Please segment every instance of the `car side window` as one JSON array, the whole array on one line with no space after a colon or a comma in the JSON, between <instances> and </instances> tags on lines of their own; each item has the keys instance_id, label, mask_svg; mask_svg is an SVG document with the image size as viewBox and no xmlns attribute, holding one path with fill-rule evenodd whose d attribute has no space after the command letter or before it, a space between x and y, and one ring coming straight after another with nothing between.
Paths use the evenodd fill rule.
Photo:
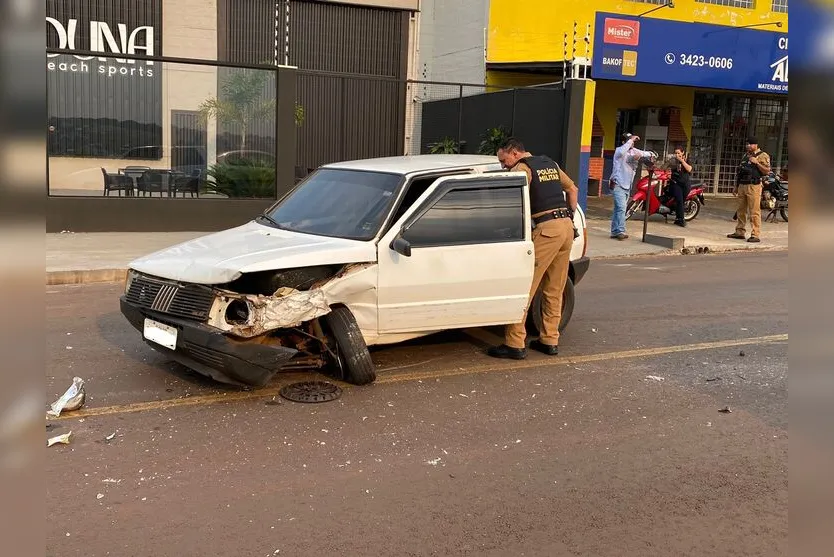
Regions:
<instances>
[{"instance_id":1,"label":"car side window","mask_svg":"<svg viewBox=\"0 0 834 557\"><path fill-rule=\"evenodd\" d=\"M523 190L518 186L494 188L468 188L452 189L444 195L403 232L403 237L414 247L427 247L520 241L524 241Z\"/></svg>"}]
</instances>

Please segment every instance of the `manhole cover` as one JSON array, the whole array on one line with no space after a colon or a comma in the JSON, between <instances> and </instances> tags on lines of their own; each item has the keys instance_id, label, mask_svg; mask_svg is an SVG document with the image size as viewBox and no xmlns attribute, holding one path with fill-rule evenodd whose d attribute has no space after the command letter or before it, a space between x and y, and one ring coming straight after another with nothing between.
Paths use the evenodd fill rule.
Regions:
<instances>
[{"instance_id":1,"label":"manhole cover","mask_svg":"<svg viewBox=\"0 0 834 557\"><path fill-rule=\"evenodd\" d=\"M328 382L320 381L303 382L295 383L282 387L280 391L281 396L291 401L305 403L317 403L326 402L338 399L342 393L342 389L336 385Z\"/></svg>"}]
</instances>

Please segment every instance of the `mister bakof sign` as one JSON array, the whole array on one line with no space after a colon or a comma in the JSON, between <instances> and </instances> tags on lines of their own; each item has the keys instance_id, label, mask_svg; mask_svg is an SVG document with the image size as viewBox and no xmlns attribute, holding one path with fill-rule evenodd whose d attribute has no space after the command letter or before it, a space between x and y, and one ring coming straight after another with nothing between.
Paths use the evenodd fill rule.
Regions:
<instances>
[{"instance_id":1,"label":"mister bakof sign","mask_svg":"<svg viewBox=\"0 0 834 557\"><path fill-rule=\"evenodd\" d=\"M154 27L144 25L129 29L126 23L117 23L115 31L104 21L89 21L89 33L80 33L78 19L69 19L66 24L54 18L46 17L47 31L55 34L59 48L66 51L81 50L105 53L154 56ZM65 58L60 61L53 60L61 54L48 54L47 69L54 72L79 73L96 73L108 77L128 76L153 77L155 73L152 61L140 62L124 59L73 55L72 62ZM88 38L89 44L80 44L79 38Z\"/></svg>"}]
</instances>

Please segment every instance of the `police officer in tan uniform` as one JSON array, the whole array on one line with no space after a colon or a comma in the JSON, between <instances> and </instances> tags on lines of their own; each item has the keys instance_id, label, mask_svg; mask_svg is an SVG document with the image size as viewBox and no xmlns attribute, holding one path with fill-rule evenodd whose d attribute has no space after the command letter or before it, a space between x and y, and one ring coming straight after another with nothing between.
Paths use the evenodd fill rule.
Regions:
<instances>
[{"instance_id":1,"label":"police officer in tan uniform","mask_svg":"<svg viewBox=\"0 0 834 557\"><path fill-rule=\"evenodd\" d=\"M770 173L770 158L768 154L758 148L758 140L752 137L747 140L747 149L744 157L737 170L737 176L735 194L738 198L737 221L735 233L728 234L728 238L744 240L746 236L746 225L749 210L752 230L747 242L756 243L760 242L761 214L762 178Z\"/></svg>"},{"instance_id":2,"label":"police officer in tan uniform","mask_svg":"<svg viewBox=\"0 0 834 557\"><path fill-rule=\"evenodd\" d=\"M533 342L530 347L547 355L557 355L563 293L568 275L570 256L574 238L573 213L577 207L578 190L575 184L553 160L545 156L533 156L518 139L509 139L497 152L499 159L503 167L514 171L525 171L529 182L535 256L535 266L528 304L521 322L507 326L504 344L489 349L488 354L493 357L521 360L527 357L526 332L525 325L530 304L540 285L542 286L542 329L539 340Z\"/></svg>"}]
</instances>

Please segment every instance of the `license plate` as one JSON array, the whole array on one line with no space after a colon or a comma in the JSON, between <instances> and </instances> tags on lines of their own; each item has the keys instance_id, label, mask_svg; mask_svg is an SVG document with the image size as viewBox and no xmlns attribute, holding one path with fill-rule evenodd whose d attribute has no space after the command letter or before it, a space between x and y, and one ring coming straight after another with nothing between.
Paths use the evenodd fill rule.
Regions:
<instances>
[{"instance_id":1,"label":"license plate","mask_svg":"<svg viewBox=\"0 0 834 557\"><path fill-rule=\"evenodd\" d=\"M169 349L175 350L178 332L176 328L146 318L144 321L144 338Z\"/></svg>"}]
</instances>

